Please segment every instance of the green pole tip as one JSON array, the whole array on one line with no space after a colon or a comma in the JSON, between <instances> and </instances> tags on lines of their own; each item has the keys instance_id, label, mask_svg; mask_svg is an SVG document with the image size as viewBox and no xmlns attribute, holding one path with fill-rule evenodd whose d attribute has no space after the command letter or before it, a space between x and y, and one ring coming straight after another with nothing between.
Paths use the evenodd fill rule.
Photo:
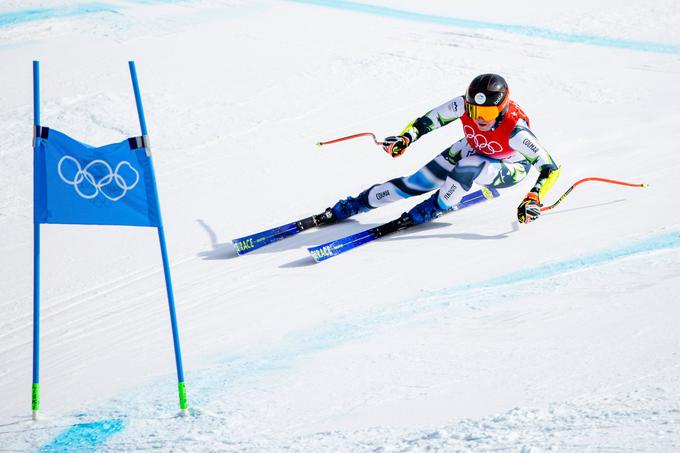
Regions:
<instances>
[{"instance_id":1,"label":"green pole tip","mask_svg":"<svg viewBox=\"0 0 680 453\"><path fill-rule=\"evenodd\" d=\"M186 411L188 407L187 404L186 388L185 383L180 381L178 384L179 398L180 404L180 408L182 411Z\"/></svg>"},{"instance_id":2,"label":"green pole tip","mask_svg":"<svg viewBox=\"0 0 680 453\"><path fill-rule=\"evenodd\" d=\"M322 142L318 141L320 142L316 142L316 146L320 147L321 145L322 147Z\"/></svg>"},{"instance_id":3,"label":"green pole tip","mask_svg":"<svg viewBox=\"0 0 680 453\"><path fill-rule=\"evenodd\" d=\"M34 413L34 418L35 420L35 415L37 412L39 408L40 402L40 386L38 383L34 383L33 385L32 383L32 410Z\"/></svg>"},{"instance_id":4,"label":"green pole tip","mask_svg":"<svg viewBox=\"0 0 680 453\"><path fill-rule=\"evenodd\" d=\"M33 383L32 386L32 421L39 421L39 416L38 412L40 403L40 383Z\"/></svg>"}]
</instances>

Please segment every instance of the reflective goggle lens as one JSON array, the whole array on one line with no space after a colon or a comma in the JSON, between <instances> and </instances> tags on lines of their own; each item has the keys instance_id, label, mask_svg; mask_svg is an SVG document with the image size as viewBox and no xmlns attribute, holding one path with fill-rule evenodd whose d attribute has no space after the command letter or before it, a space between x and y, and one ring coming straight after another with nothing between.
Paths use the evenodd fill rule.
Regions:
<instances>
[{"instance_id":1,"label":"reflective goggle lens","mask_svg":"<svg viewBox=\"0 0 680 453\"><path fill-rule=\"evenodd\" d=\"M486 121L491 121L497 118L500 113L497 106L479 106L466 103L466 112L470 118L475 119L480 118Z\"/></svg>"}]
</instances>

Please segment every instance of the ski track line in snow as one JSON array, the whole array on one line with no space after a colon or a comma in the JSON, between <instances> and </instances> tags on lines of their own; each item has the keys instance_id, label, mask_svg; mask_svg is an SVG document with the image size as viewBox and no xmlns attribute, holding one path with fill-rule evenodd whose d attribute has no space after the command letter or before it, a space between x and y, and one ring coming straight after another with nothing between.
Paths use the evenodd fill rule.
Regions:
<instances>
[{"instance_id":1,"label":"ski track line in snow","mask_svg":"<svg viewBox=\"0 0 680 453\"><path fill-rule=\"evenodd\" d=\"M472 29L482 29L499 31L536 38L540 38L555 41L574 43L647 52L680 54L680 45L665 43L619 39L610 37L575 33L568 33L534 26L489 22L420 13L381 6L360 3L343 0L287 0L296 3L308 4L392 18Z\"/></svg>"},{"instance_id":2,"label":"ski track line in snow","mask_svg":"<svg viewBox=\"0 0 680 453\"><path fill-rule=\"evenodd\" d=\"M578 258L545 265L536 269L524 270L472 284L431 292L411 300L406 304L391 305L372 313L335 320L290 336L287 340L278 342L276 347L257 357L224 357L209 375L194 379L195 388L214 389L206 394L201 392L195 396L194 403L199 410L201 405L207 404L210 396L216 394L215 388L226 385L233 386L239 379L291 367L293 362L306 354L328 349L371 335L376 335L405 320L423 314L423 299L441 300L442 295L447 299L472 291L493 289L530 280L544 280L550 277L612 263L622 259L655 252L672 250L680 247L680 230L662 233L615 248L602 251ZM60 434L51 442L42 448L40 452L76 450L80 451L94 451L97 445L101 445L113 435L124 429L124 423L116 418L92 423L75 425ZM448 304L430 304L432 310ZM418 302L418 307L413 307L413 301Z\"/></svg>"},{"instance_id":3,"label":"ski track line in snow","mask_svg":"<svg viewBox=\"0 0 680 453\"><path fill-rule=\"evenodd\" d=\"M144 280L155 276L163 272L162 263L157 266L152 268L134 271L113 279L88 288L85 288L76 293L60 298L54 302L53 308L44 313L40 319L44 322L69 312L93 299L101 297ZM28 314L15 320L15 325L7 330L3 331L0 335L0 339L19 333L24 330L32 328L32 314ZM192 254L177 259L171 262L171 272L178 266L198 259L198 257ZM4 349L0 349L0 355L21 347L28 343L26 342L14 344ZM52 332L44 332L46 336Z\"/></svg>"}]
</instances>

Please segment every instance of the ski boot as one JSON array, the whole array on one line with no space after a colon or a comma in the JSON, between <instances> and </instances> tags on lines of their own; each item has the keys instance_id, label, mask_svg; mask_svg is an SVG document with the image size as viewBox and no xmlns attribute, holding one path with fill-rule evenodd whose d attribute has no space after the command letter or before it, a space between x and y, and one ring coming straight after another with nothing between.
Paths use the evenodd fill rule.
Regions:
<instances>
[{"instance_id":1,"label":"ski boot","mask_svg":"<svg viewBox=\"0 0 680 453\"><path fill-rule=\"evenodd\" d=\"M440 206L438 202L438 193L434 193L431 197L420 203L413 208L407 213L413 225L416 225L429 222L440 216L445 211Z\"/></svg>"},{"instance_id":2,"label":"ski boot","mask_svg":"<svg viewBox=\"0 0 680 453\"><path fill-rule=\"evenodd\" d=\"M365 201L364 192L356 198L350 196L337 202L334 206L328 208L322 213L316 216L315 219L318 225L329 224L344 220L355 215L372 209Z\"/></svg>"}]
</instances>

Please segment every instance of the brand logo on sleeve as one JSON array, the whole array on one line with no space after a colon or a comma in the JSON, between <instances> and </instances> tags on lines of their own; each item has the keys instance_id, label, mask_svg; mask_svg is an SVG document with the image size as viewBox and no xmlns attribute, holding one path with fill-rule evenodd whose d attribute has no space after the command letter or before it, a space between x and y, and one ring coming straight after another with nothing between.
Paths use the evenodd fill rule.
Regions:
<instances>
[{"instance_id":1,"label":"brand logo on sleeve","mask_svg":"<svg viewBox=\"0 0 680 453\"><path fill-rule=\"evenodd\" d=\"M528 139L524 139L522 143L526 146L533 151L537 153L539 152L539 148L531 141Z\"/></svg>"},{"instance_id":2,"label":"brand logo on sleeve","mask_svg":"<svg viewBox=\"0 0 680 453\"><path fill-rule=\"evenodd\" d=\"M377 193L376 195L376 199L379 200L380 200L385 197L389 196L390 194L389 190L385 190L385 191Z\"/></svg>"},{"instance_id":3,"label":"brand logo on sleeve","mask_svg":"<svg viewBox=\"0 0 680 453\"><path fill-rule=\"evenodd\" d=\"M445 200L449 200L450 198L457 189L457 187L454 183L449 189L443 196L443 197Z\"/></svg>"}]
</instances>

